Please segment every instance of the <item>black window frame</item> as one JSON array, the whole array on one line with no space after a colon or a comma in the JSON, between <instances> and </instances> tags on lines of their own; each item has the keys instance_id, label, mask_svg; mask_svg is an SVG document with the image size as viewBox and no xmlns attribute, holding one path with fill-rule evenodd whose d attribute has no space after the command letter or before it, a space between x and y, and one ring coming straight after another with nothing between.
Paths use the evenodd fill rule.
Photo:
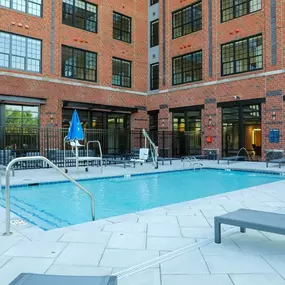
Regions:
<instances>
[{"instance_id":1,"label":"black window frame","mask_svg":"<svg viewBox=\"0 0 285 285\"><path fill-rule=\"evenodd\" d=\"M258 71L263 69L263 36L262 34L259 34L255 35L240 39L225 43L221 45L220 57L221 71L221 75L222 77L245 73ZM249 40L251 39L258 38L256 37L261 37L261 44L262 42L261 49L261 55L256 55L255 57L260 56L262 57L261 66L261 68L255 68L257 69L250 70L250 59L254 57L249 56ZM247 42L247 57L242 59L247 59L247 69L246 71L236 72L236 64L237 60L236 57L236 43L241 42L246 40ZM228 62L223 62L223 47L232 44L233 44L233 60ZM231 63L229 62L233 62L233 73L225 74L223 66L224 63Z\"/></svg>"},{"instance_id":2,"label":"black window frame","mask_svg":"<svg viewBox=\"0 0 285 285\"><path fill-rule=\"evenodd\" d=\"M98 69L98 53L96 52L91 51L77 48L71 46L63 45L61 47L61 75L63 78L67 78L77 80L84 81L95 82L96 83L98 79L97 77ZM73 68L75 67L74 64L74 51L77 51L84 52L84 78L78 78L74 77L74 72ZM95 80L86 79L86 69L87 71L86 62L86 55L87 53L94 54L95 56L96 61ZM66 76L64 75L65 69L66 64L63 64L63 53L64 48L67 48L72 50L72 57L73 61L71 65L70 65L72 68L72 76Z\"/></svg>"},{"instance_id":3,"label":"black window frame","mask_svg":"<svg viewBox=\"0 0 285 285\"><path fill-rule=\"evenodd\" d=\"M253 0L243 0L243 2L241 3L235 3L235 0L233 0L233 5L227 8L224 8L223 10L223 0L221 0L220 3L220 11L221 23L227 22L232 20L238 18L254 13L259 11L262 10L262 0L258 0L260 1L260 9L255 10L251 12L250 11L250 2ZM242 5L245 4L246 4L246 13L241 15L236 16L237 7ZM225 20L224 19L223 15L223 11L230 10L228 9L232 9L232 18Z\"/></svg>"},{"instance_id":4,"label":"black window frame","mask_svg":"<svg viewBox=\"0 0 285 285\"><path fill-rule=\"evenodd\" d=\"M43 16L43 0L41 0L41 3L38 3L32 0L25 0L25 11L19 10L12 7L15 6L14 1L15 0L9 0L9 8L8 6L4 6L0 4L0 8L4 7L5 8L13 10L18 12L23 13L40 18L44 17ZM41 6L40 7L40 15L36 15L32 13L29 12L29 3L30 3Z\"/></svg>"},{"instance_id":5,"label":"black window frame","mask_svg":"<svg viewBox=\"0 0 285 285\"><path fill-rule=\"evenodd\" d=\"M150 0L150 6L151 6L155 4L159 3L159 0Z\"/></svg>"},{"instance_id":6,"label":"black window frame","mask_svg":"<svg viewBox=\"0 0 285 285\"><path fill-rule=\"evenodd\" d=\"M43 59L42 55L43 45L43 41L40 39L32 37L30 37L18 34L0 30L0 33L4 33L8 35L9 35L10 39L9 40L9 67L1 66L0 67L1 68L9 70L15 70L23 72L27 72L37 74L41 74L42 72L42 63ZM25 39L25 56L18 56L24 58L24 69L17 68L13 68L11 64L12 64L12 55L13 57L12 50L12 36L15 36L20 37ZM40 59L38 60L39 62L39 72L27 69L28 63L27 64L27 59L35 60L37 59L33 58L27 56L28 52L28 44L27 46L28 39L38 41L40 44ZM17 55L14 54L14 56L17 56ZM7 54L5 53L4 53L2 54Z\"/></svg>"},{"instance_id":7,"label":"black window frame","mask_svg":"<svg viewBox=\"0 0 285 285\"><path fill-rule=\"evenodd\" d=\"M159 88L159 62L157 62L150 65L150 90L158 90ZM157 74L157 78L154 78L154 75L153 68L157 66L158 67ZM158 88L154 87L154 79L156 83L157 81L157 87Z\"/></svg>"},{"instance_id":8,"label":"black window frame","mask_svg":"<svg viewBox=\"0 0 285 285\"><path fill-rule=\"evenodd\" d=\"M132 18L126 15L119 13L115 11L113 11L113 39L114 39L128 43L132 43ZM121 24L121 28L119 29L115 28L114 23L114 15L116 15L122 17L123 17L129 20L130 26L129 25L130 30L129 32L122 29L122 21ZM123 38L122 35L123 32L129 34L129 41L126 41L121 38ZM120 32L120 38L115 38L114 35L114 30L116 30Z\"/></svg>"},{"instance_id":9,"label":"black window frame","mask_svg":"<svg viewBox=\"0 0 285 285\"><path fill-rule=\"evenodd\" d=\"M198 1L194 3L192 3L192 4L182 8L173 12L172 13L172 39L176 39L193 33L200 31L203 29L203 6L202 1ZM184 21L183 17L184 13L183 12L191 7L191 16L192 20L188 22L184 23ZM194 20L194 10L193 8L200 3L201 7L201 17ZM181 13L181 25L179 26L174 27L174 20L175 16L177 13ZM200 21L201 23L201 24L200 28L194 31L193 30L193 23ZM186 33L185 32L185 26L189 24L191 23L192 27L192 32ZM175 30L181 27L181 36L176 36L175 38Z\"/></svg>"},{"instance_id":10,"label":"black window frame","mask_svg":"<svg viewBox=\"0 0 285 285\"><path fill-rule=\"evenodd\" d=\"M132 88L132 61L116 57L112 57L112 85L126 88ZM119 76L120 76L120 84L115 84L113 80L113 76L118 74L114 74L113 61L114 60L116 60L122 62L131 64L130 65L130 76L124 76L127 77L131 80L129 80L130 84L129 86L125 85L122 84L123 80L122 81L123 77L121 73ZM120 74L122 70L122 65L120 68Z\"/></svg>"},{"instance_id":11,"label":"black window frame","mask_svg":"<svg viewBox=\"0 0 285 285\"><path fill-rule=\"evenodd\" d=\"M185 54L173 57L172 60L172 85L175 86L189 83L198 82L203 80L203 52L202 50L199 50ZM201 56L201 78L196 80L186 81L184 80L184 76L185 78L184 72L191 72L192 79L195 76L193 75L195 70L199 70L200 69L195 69L193 68L188 70L184 70L183 65L183 58L187 56L191 55L192 57L199 54L200 52ZM180 58L181 58L181 72L177 73L174 74L174 61ZM174 83L174 78L176 74L178 74L181 73L181 83Z\"/></svg>"},{"instance_id":12,"label":"black window frame","mask_svg":"<svg viewBox=\"0 0 285 285\"><path fill-rule=\"evenodd\" d=\"M64 5L66 4L70 4L63 1L62 2L62 24L76 28L93 33L98 33L98 5L87 1L81 0L80 1L85 3L85 11L84 24L84 28L82 28L78 26L77 27L75 23L76 17L75 8L76 10L75 1L77 0L71 0L73 1L72 8L72 13L70 14L65 12ZM89 29L87 29L87 24L88 19L86 18L87 6L88 5L90 5L96 7L96 20L94 21L88 20L90 21L95 23L95 31L93 31ZM72 24L66 23L64 23L64 14L71 15L72 17Z\"/></svg>"},{"instance_id":13,"label":"black window frame","mask_svg":"<svg viewBox=\"0 0 285 285\"><path fill-rule=\"evenodd\" d=\"M159 19L157 19L150 22L150 47L154 47L159 45ZM156 24L157 24L157 35L155 34L153 32L153 25ZM157 36L157 39L156 37Z\"/></svg>"}]
</instances>

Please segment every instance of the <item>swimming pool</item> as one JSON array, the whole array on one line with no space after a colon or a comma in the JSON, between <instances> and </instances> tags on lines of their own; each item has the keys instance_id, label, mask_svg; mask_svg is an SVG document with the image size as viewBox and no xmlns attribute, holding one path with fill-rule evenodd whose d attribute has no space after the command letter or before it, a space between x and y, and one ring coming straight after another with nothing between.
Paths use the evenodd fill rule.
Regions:
<instances>
[{"instance_id":1,"label":"swimming pool","mask_svg":"<svg viewBox=\"0 0 285 285\"><path fill-rule=\"evenodd\" d=\"M204 169L200 171L184 171L172 172L139 176L133 176L129 178L120 178L89 180L80 182L83 186L93 193L95 200L96 219L100 219L113 216L120 215L166 205L237 190L281 180L282 176L270 174ZM71 183L60 183L56 184L46 184L35 186L11 188L11 210L23 218L45 230L65 226L86 222L91 220L91 209L90 200L88 196ZM5 205L3 189L0 196L0 205Z\"/></svg>"}]
</instances>

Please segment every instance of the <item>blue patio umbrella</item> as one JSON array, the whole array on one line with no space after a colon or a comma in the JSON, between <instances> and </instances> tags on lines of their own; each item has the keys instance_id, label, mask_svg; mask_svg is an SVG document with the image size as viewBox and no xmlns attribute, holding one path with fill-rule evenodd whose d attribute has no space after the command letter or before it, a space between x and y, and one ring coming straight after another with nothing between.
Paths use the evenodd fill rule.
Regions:
<instances>
[{"instance_id":1,"label":"blue patio umbrella","mask_svg":"<svg viewBox=\"0 0 285 285\"><path fill-rule=\"evenodd\" d=\"M83 140L84 138L84 133L81 124L78 114L76 110L74 110L71 121L70 126L66 139L70 141Z\"/></svg>"}]
</instances>

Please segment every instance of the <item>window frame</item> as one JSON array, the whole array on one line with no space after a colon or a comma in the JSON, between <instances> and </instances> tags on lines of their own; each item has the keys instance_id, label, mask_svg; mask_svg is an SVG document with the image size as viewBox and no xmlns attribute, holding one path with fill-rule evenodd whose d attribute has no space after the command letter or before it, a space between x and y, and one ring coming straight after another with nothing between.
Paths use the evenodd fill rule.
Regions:
<instances>
[{"instance_id":1,"label":"window frame","mask_svg":"<svg viewBox=\"0 0 285 285\"><path fill-rule=\"evenodd\" d=\"M121 87L126 88L132 88L132 61L116 57L112 57L112 85ZM117 60L121 62L122 64L122 62L126 62L130 64L130 77L129 75L130 81L130 86L126 86L122 85L122 76L120 73L120 84L114 84L113 81L113 75L114 77L113 70L114 72L113 67L113 60ZM119 68L121 69L121 67ZM121 74L121 70L120 71Z\"/></svg>"},{"instance_id":2,"label":"window frame","mask_svg":"<svg viewBox=\"0 0 285 285\"><path fill-rule=\"evenodd\" d=\"M159 90L159 62L155 62L155 63L150 64L150 89L151 91L155 90ZM158 66L158 76L157 81L158 85L157 88L153 88L153 78L154 80L153 75L153 68L154 66Z\"/></svg>"},{"instance_id":3,"label":"window frame","mask_svg":"<svg viewBox=\"0 0 285 285\"><path fill-rule=\"evenodd\" d=\"M221 0L220 3L220 19L221 23L224 23L241 17L255 13L261 10L262 10L263 6L262 3L264 1L260 0L261 7L259 7L261 8L252 12L250 12L250 1L252 0L243 0L243 3L235 4L235 0L233 0L233 4L230 8L226 9L224 9L222 8L223 2L223 0ZM240 4L246 3L247 14L246 12L245 14L238 16L236 16L236 7L242 5ZM230 10L228 9L232 9L232 12L233 18L227 20L223 20L223 11L226 10Z\"/></svg>"},{"instance_id":4,"label":"window frame","mask_svg":"<svg viewBox=\"0 0 285 285\"><path fill-rule=\"evenodd\" d=\"M61 77L70 79L75 80L85 81L97 83L98 81L98 53L96 52L91 51L73 47L72 46L62 45L61 46ZM67 48L72 49L72 57L73 61L72 64L72 68L74 68L74 50L78 50L82 52L84 52L84 79L74 77L74 73L72 70L72 77L68 76L64 76L64 70L65 65L63 65L63 48ZM96 65L95 76L95 80L86 79L86 53L88 53L95 54L96 58Z\"/></svg>"},{"instance_id":5,"label":"window frame","mask_svg":"<svg viewBox=\"0 0 285 285\"><path fill-rule=\"evenodd\" d=\"M199 31L203 30L203 6L202 1L198 1L194 3L193 3L182 8L174 11L172 13L172 38L173 40L187 35L192 34ZM201 29L185 34L184 31L184 26L187 24L192 23L192 27L193 26L193 22L197 21L197 19L194 21L193 19L194 11L193 7L200 3L202 8L201 11ZM182 25L177 27L181 27L181 36L175 37L174 34L175 36L174 30L178 28L176 27L174 27L174 17L176 13L182 12L181 21ZM191 11L192 21L183 24L183 11L191 7Z\"/></svg>"},{"instance_id":6,"label":"window frame","mask_svg":"<svg viewBox=\"0 0 285 285\"><path fill-rule=\"evenodd\" d=\"M203 81L203 52L201 48L200 50L199 50L185 54L180 55L172 58L172 85L175 86L180 85L187 84L195 82ZM201 53L201 79L189 81L186 82L183 80L184 78L183 72L184 74L183 65L183 59L185 56L199 54L197 53ZM180 83L174 83L174 75L175 77L174 70L174 61L179 58L181 58L182 62L181 66L182 82ZM191 70L192 76L193 79L193 73L195 69L192 68Z\"/></svg>"},{"instance_id":7,"label":"window frame","mask_svg":"<svg viewBox=\"0 0 285 285\"><path fill-rule=\"evenodd\" d=\"M262 70L264 65L263 62L264 58L263 47L263 34L261 33L255 35L243 38L225 43L220 45L220 65L221 71L220 73L222 77L235 75L249 72L253 72L257 71ZM249 48L249 40L253 38L259 37L260 35L262 44L261 49L262 62L262 66L263 67L252 70L249 69L250 63ZM236 50L235 45L236 43L244 41L245 40L247 40L247 71L236 72ZM233 73L228 74L224 74L223 65L223 46L228 45L230 44L233 44L233 69L234 69Z\"/></svg>"},{"instance_id":8,"label":"window frame","mask_svg":"<svg viewBox=\"0 0 285 285\"><path fill-rule=\"evenodd\" d=\"M150 6L154 5L160 2L158 1L160 0L150 0Z\"/></svg>"},{"instance_id":9,"label":"window frame","mask_svg":"<svg viewBox=\"0 0 285 285\"><path fill-rule=\"evenodd\" d=\"M84 28L79 27L75 26L75 21L76 17L75 10L76 6L75 5L75 0L71 0L73 1L72 10L72 25L70 25L66 23L63 22L64 17L64 11L63 6L65 2L62 1L62 7L61 5L62 11L61 15L62 19L62 24L75 28L89 32L94 33L98 33L98 5L84 0L80 0L80 1L85 3L85 9ZM86 29L86 21L87 21L86 17L87 5L95 6L96 8L96 21L93 21L96 23L96 27L95 31L91 31ZM66 4L68 4L67 2Z\"/></svg>"},{"instance_id":10,"label":"window frame","mask_svg":"<svg viewBox=\"0 0 285 285\"><path fill-rule=\"evenodd\" d=\"M160 46L159 45L159 19L156 19L150 22L150 47ZM158 27L157 40L157 44L153 44L153 39L155 39L155 37L153 33L153 24L156 24L157 22Z\"/></svg>"},{"instance_id":11,"label":"window frame","mask_svg":"<svg viewBox=\"0 0 285 285\"><path fill-rule=\"evenodd\" d=\"M4 33L9 35L10 36L9 51L9 67L1 66L0 67L1 68L8 70L14 70L18 71L31 73L36 74L42 74L42 64L43 60L42 56L43 52L43 44L42 46L43 41L40 39L32 37L30 37L18 34L0 30L0 33ZM13 56L12 51L12 36L16 36L21 37L25 39L25 46L24 69L14 68L11 67L12 60L11 57ZM40 53L39 68L39 72L35 71L28 70L27 67L27 59L31 59L33 58L28 58L27 55L28 50L27 47L27 40L30 39L35 40L40 42Z\"/></svg>"},{"instance_id":12,"label":"window frame","mask_svg":"<svg viewBox=\"0 0 285 285\"><path fill-rule=\"evenodd\" d=\"M121 16L119 17L124 17L128 19L129 19L130 23L130 33L129 31L130 40L128 41L123 40L122 37L122 31L123 33L122 27L122 23L120 29L115 29L121 32L120 33L121 39L118 39L114 37L114 19L113 21L113 39L121 41L127 43L132 43L132 19L131 17L120 13L115 11L113 11L113 18L114 18L114 14ZM127 33L128 32L124 31L125 32Z\"/></svg>"},{"instance_id":13,"label":"window frame","mask_svg":"<svg viewBox=\"0 0 285 285\"><path fill-rule=\"evenodd\" d=\"M25 0L25 11L23 11L13 8L13 4L14 0L9 0L9 7L5 6L4 6L0 4L0 8L4 8L8 9L19 12L20 13L28 14L29 15L40 18L43 18L43 0L41 0L41 2L40 4L35 2L32 0ZM40 5L40 14L39 16L28 12L29 8L28 10L28 4L29 2L32 3L39 5Z\"/></svg>"}]
</instances>

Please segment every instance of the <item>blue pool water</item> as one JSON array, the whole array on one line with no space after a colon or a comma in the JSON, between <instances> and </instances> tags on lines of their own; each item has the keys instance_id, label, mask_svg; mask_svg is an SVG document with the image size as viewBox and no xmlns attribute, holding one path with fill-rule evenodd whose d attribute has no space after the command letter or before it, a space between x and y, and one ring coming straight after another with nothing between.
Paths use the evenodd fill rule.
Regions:
<instances>
[{"instance_id":1,"label":"blue pool water","mask_svg":"<svg viewBox=\"0 0 285 285\"><path fill-rule=\"evenodd\" d=\"M90 191L92 192L95 198L96 219L100 219L113 216L125 214L152 208L199 198L241 189L281 180L281 176L275 175L245 172L204 169L200 171L186 171L165 173L140 176L135 176L128 178L118 178L82 181L80 183ZM44 229L50 229L90 221L91 217L91 209L89 197L83 192L70 183L62 183L60 184L47 184L35 186L15 188L11 188L11 210L23 218ZM0 197L0 204L4 205L4 192L2 189Z\"/></svg>"}]
</instances>

